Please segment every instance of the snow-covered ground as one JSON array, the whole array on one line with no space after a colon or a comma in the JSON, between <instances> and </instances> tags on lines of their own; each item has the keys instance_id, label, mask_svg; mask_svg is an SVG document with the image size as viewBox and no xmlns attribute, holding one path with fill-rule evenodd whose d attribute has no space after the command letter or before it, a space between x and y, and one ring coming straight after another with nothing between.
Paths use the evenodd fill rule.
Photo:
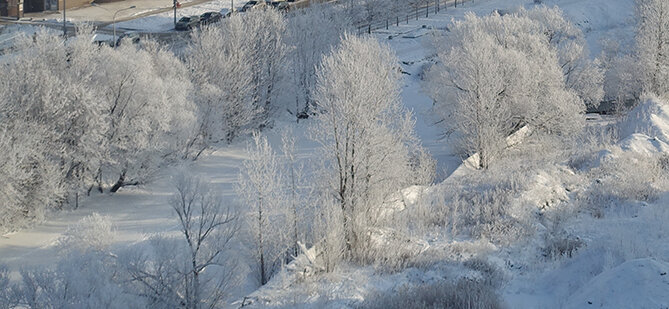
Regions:
<instances>
[{"instance_id":1,"label":"snow-covered ground","mask_svg":"<svg viewBox=\"0 0 669 309\"><path fill-rule=\"evenodd\" d=\"M538 248L499 248L486 241L436 238L427 240L433 252L447 252L454 258L426 271L412 268L393 274L378 273L373 267L345 266L336 273L307 282L285 286L280 275L266 287L252 294L266 305L291 307L300 304L317 308L327 305L345 307L360 301L371 292L392 290L405 285L472 276L477 276L477 272L460 264L468 256L488 256L488 262L499 267L506 282L499 290L509 308L613 308L659 308L669 306L669 245L668 211L664 207L669 201L669 196L666 192L650 202L631 202L602 210L601 218L595 218L589 213L577 213L562 226L571 235L578 235L579 249L569 256L547 261L537 254ZM143 186L124 188L115 194L93 194L82 199L78 210L55 213L45 222L29 229L0 237L0 262L16 272L22 266L49 265L57 255L56 242L71 224L94 212L110 217L118 231L117 246L144 239L152 233L174 230L176 222L166 199L172 192L170 178L182 168L186 168L212 182L229 201L235 200L233 187L246 154L244 140L230 145L221 144L184 167L172 167L161 171L152 182ZM422 72L433 60L429 47L429 31L443 31L451 20L461 18L469 11L482 15L498 10L512 11L521 6L535 6L531 0L475 0L431 16L377 31L373 35L390 45L401 61L405 84L402 91L402 101L417 116L416 129L421 141L438 161L438 181L444 181L460 164L461 158L454 154L431 111L432 102L423 87ZM593 169L631 153L642 155L665 153L669 150L669 102L648 98L620 127L620 142L583 165ZM584 31L593 57L600 54L602 38L631 44L634 0L544 0L544 5L559 5L569 18ZM574 171L557 167L547 169L532 179L533 185L521 198L550 206L560 205L571 196L566 185ZM298 135L297 154L304 159L310 158L317 146L307 138L308 120L298 124L280 119L268 135L274 145L278 145L278 131L291 126ZM153 16L120 23L119 27L156 31L169 30L172 26L172 13L162 13ZM227 0L217 0L180 10L182 16L220 10L231 6ZM253 283L246 282L236 296L242 297L253 292ZM539 240L530 238L528 247Z\"/></svg>"},{"instance_id":2,"label":"snow-covered ground","mask_svg":"<svg viewBox=\"0 0 669 309\"><path fill-rule=\"evenodd\" d=\"M501 289L502 298L509 308L587 308L591 305L602 308L660 308L668 305L669 286L665 275L669 253L664 244L669 238L661 222L667 222L665 209L668 193L652 203L633 202L604 211L603 218L596 219L590 214L578 214L563 227L578 246L567 256L552 260L543 257L537 235L519 247L499 248L486 241L439 239L429 240L432 252L441 250L450 252L452 259L435 268L422 269L410 268L397 274L378 273L369 267L345 268L328 280L290 286L270 284L252 295L260 299L259 304L278 307L289 306L298 298L314 307L345 307L353 305L375 291L400 291L407 286L476 275L476 271L458 264L469 256L486 256L489 262L499 267L507 280ZM449 7L446 12L377 31L374 35L394 49L406 74L402 96L406 106L413 109L418 119L417 130L424 144L436 155L441 179L449 176L462 160L450 151L449 142L433 124L436 120L430 114L431 100L422 88L422 71L433 62L428 46L430 31L444 31L450 20L462 18L466 12L472 11L479 15L491 14L495 9L511 12L521 6L529 8L535 5L532 1L484 1L465 4L456 9ZM543 4L559 6L570 20L583 29L592 58L599 56L604 40L614 40L623 46L633 43L634 0L545 0ZM610 150L602 150L602 156L613 153L609 160L628 154L655 154L666 153L665 135L669 132L666 103L650 101L631 112L627 120L620 125L620 142ZM537 207L564 205L571 197L571 189L566 185L574 175L573 171L560 167L542 172L532 179L530 187L521 197ZM593 127L611 124L614 119L596 116L590 122ZM539 236L548 234L540 229Z\"/></svg>"}]
</instances>

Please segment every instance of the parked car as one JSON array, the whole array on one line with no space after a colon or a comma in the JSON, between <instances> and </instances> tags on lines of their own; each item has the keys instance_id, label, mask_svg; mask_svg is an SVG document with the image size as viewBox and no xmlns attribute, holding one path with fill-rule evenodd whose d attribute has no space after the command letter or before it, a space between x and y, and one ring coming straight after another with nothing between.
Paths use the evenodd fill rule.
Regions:
<instances>
[{"instance_id":1,"label":"parked car","mask_svg":"<svg viewBox=\"0 0 669 309\"><path fill-rule=\"evenodd\" d=\"M290 9L290 5L284 0L280 0L278 1L274 1L270 2L270 5L280 11L287 11Z\"/></svg>"},{"instance_id":2,"label":"parked car","mask_svg":"<svg viewBox=\"0 0 669 309\"><path fill-rule=\"evenodd\" d=\"M193 16L186 16L181 18L177 23L175 29L181 31L183 31L190 30L200 25L200 16L195 15Z\"/></svg>"},{"instance_id":3,"label":"parked car","mask_svg":"<svg viewBox=\"0 0 669 309\"><path fill-rule=\"evenodd\" d=\"M226 8L222 8L219 13L222 14L222 18L228 18L237 10L231 10Z\"/></svg>"},{"instance_id":4,"label":"parked car","mask_svg":"<svg viewBox=\"0 0 669 309\"><path fill-rule=\"evenodd\" d=\"M240 10L240 12L244 12L254 7L264 5L266 1L262 0L258 1L254 0L249 0Z\"/></svg>"},{"instance_id":5,"label":"parked car","mask_svg":"<svg viewBox=\"0 0 669 309\"><path fill-rule=\"evenodd\" d=\"M135 31L131 31L123 33L119 36L117 42L116 41L116 46L120 46L123 41L127 40L133 44L137 44L140 43L141 38L139 33Z\"/></svg>"},{"instance_id":6,"label":"parked car","mask_svg":"<svg viewBox=\"0 0 669 309\"><path fill-rule=\"evenodd\" d=\"M215 23L220 21L223 17L221 13L217 12L207 12L201 15L200 16L200 24L202 25L206 25Z\"/></svg>"},{"instance_id":7,"label":"parked car","mask_svg":"<svg viewBox=\"0 0 669 309\"><path fill-rule=\"evenodd\" d=\"M109 47L114 47L115 43L112 35L97 33L95 33L91 38L91 42L96 45L101 46L105 45Z\"/></svg>"}]
</instances>

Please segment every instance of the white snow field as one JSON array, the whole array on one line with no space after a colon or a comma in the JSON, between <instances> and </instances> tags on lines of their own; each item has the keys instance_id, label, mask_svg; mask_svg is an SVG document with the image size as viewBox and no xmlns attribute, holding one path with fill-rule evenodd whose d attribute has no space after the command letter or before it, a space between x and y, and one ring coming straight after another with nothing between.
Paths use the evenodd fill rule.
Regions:
<instances>
[{"instance_id":1,"label":"white snow field","mask_svg":"<svg viewBox=\"0 0 669 309\"><path fill-rule=\"evenodd\" d=\"M501 247L487 240L448 238L437 235L428 239L410 239L410 243L419 245L426 255L425 262L437 265L426 270L412 267L393 273L379 271L372 266L345 265L333 273L298 281L289 266L259 290L248 275L228 307L237 309L246 295L251 301L251 307L351 308L375 292L398 291L408 286L483 276L483 270L463 266L461 262L473 257L486 257L487 263L498 267L499 292L507 308L665 308L669 306L669 226L669 192L652 187L658 198L612 205L600 211L599 216L577 212L563 224L562 228L576 246L567 255L556 259L544 259L540 247L544 237L551 234L539 221L532 227L538 231L520 246ZM54 213L44 222L30 228L0 237L0 264L7 264L16 278L19 268L53 263L58 254L56 243L70 225L93 213L109 216L117 229L114 245L121 246L146 239L152 234L176 230L176 221L167 200L172 191L171 177L185 169L209 181L231 203L235 200L234 185L246 155L246 136L231 145L221 144L206 152L196 162L186 162L184 166L165 168L148 184L136 187L125 187L115 194L92 194L81 199L79 209ZM454 153L432 112L432 100L423 88L423 72L434 60L429 47L431 31L444 31L452 19L460 19L468 12L485 15L497 10L512 11L520 6L531 7L535 5L532 0L474 0L418 20L411 20L371 34L395 50L405 74L401 100L416 116L416 130L421 140L437 161L437 185L428 188L413 187L404 192L405 205L394 211L414 206L416 195L428 198L442 186L457 186L458 176L449 177L464 159ZM573 199L577 189L590 185L579 182L577 173L595 173L603 166L616 166L617 162L634 165L647 156L666 154L669 150L669 102L656 98L646 98L619 126L619 142L586 159L577 169L564 165L546 167L534 175L523 194L513 197L514 213L518 218L533 215L548 216ZM601 40L607 38L626 44L632 43L634 0L543 0L544 5L560 7L570 19L584 31L593 59L601 52ZM297 124L281 117L267 134L273 146L280 147L279 131L290 126L296 134L298 158L318 162L313 156L317 145L307 137L309 120ZM158 31L171 28L171 16L165 14L119 23L119 27ZM207 4L180 11L184 15L225 8L229 1L213 1ZM440 263L430 262L430 254L451 259Z\"/></svg>"},{"instance_id":2,"label":"white snow field","mask_svg":"<svg viewBox=\"0 0 669 309\"><path fill-rule=\"evenodd\" d=\"M663 308L669 301L669 295L666 291L669 287L669 279L667 275L669 264L652 258L643 258L625 262L600 274L588 282L583 289L571 296L565 308L589 308L593 307L608 308Z\"/></svg>"}]
</instances>

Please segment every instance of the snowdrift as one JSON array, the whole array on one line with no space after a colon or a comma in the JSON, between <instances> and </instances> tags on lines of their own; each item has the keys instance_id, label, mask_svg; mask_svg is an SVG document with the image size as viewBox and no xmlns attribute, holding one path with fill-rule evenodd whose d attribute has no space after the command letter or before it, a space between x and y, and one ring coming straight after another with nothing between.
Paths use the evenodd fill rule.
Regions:
<instances>
[{"instance_id":1,"label":"snowdrift","mask_svg":"<svg viewBox=\"0 0 669 309\"><path fill-rule=\"evenodd\" d=\"M637 136L632 139L644 139L634 133L640 133L663 142L664 146L669 142L669 103L656 97L649 97L644 99L641 103L632 110L629 113L619 126L620 137ZM626 144L631 146L635 144L633 141L622 141L621 147ZM659 143L654 143L659 147Z\"/></svg>"},{"instance_id":2,"label":"snowdrift","mask_svg":"<svg viewBox=\"0 0 669 309\"><path fill-rule=\"evenodd\" d=\"M565 308L667 308L669 304L669 263L664 262L649 258L628 261L595 277L585 285L583 289L573 294Z\"/></svg>"}]
</instances>

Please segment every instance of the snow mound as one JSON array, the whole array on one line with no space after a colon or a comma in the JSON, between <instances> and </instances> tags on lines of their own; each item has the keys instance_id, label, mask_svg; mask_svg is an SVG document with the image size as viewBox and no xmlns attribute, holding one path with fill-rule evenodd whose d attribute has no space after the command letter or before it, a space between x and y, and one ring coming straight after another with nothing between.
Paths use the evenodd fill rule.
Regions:
<instances>
[{"instance_id":1,"label":"snow mound","mask_svg":"<svg viewBox=\"0 0 669 309\"><path fill-rule=\"evenodd\" d=\"M530 182L531 184L527 191L523 193L522 197L533 205L542 210L553 207L554 206L569 199L569 195L565 183L574 173L567 169L559 169L555 171L539 171L539 173L533 176Z\"/></svg>"},{"instance_id":2,"label":"snow mound","mask_svg":"<svg viewBox=\"0 0 669 309\"><path fill-rule=\"evenodd\" d=\"M403 189L390 196L389 200L384 203L379 215L380 218L390 218L395 213L403 210L409 207L413 207L422 197L430 192L429 187L423 186L414 185Z\"/></svg>"},{"instance_id":3,"label":"snow mound","mask_svg":"<svg viewBox=\"0 0 669 309\"><path fill-rule=\"evenodd\" d=\"M665 143L669 143L669 103L654 97L649 97L642 101L641 103L628 113L627 117L620 123L620 136L625 137L638 133L642 133L652 138L656 138Z\"/></svg>"},{"instance_id":4,"label":"snow mound","mask_svg":"<svg viewBox=\"0 0 669 309\"><path fill-rule=\"evenodd\" d=\"M662 262L651 258L646 258L628 261L593 278L589 283L585 284L583 289L573 294L565 308L667 308L669 304L669 263Z\"/></svg>"},{"instance_id":5,"label":"snow mound","mask_svg":"<svg viewBox=\"0 0 669 309\"><path fill-rule=\"evenodd\" d=\"M618 143L622 151L629 152L627 151L651 156L655 155L659 153L669 153L669 145L663 141L653 137L650 137L644 134L638 133L634 133Z\"/></svg>"}]
</instances>

